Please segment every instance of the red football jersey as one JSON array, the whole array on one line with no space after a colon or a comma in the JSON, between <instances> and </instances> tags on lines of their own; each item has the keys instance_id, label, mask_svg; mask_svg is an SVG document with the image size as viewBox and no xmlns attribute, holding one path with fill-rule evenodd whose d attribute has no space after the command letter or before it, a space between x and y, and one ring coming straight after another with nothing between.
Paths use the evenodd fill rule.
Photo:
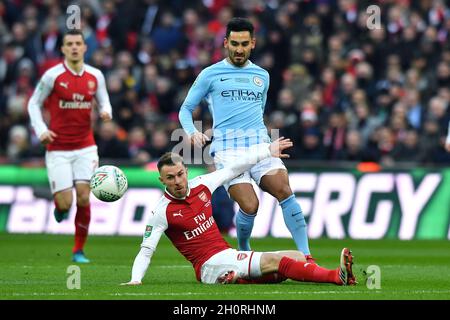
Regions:
<instances>
[{"instance_id":1,"label":"red football jersey","mask_svg":"<svg viewBox=\"0 0 450 320\"><path fill-rule=\"evenodd\" d=\"M38 137L47 130L51 130L57 134L54 142L47 145L47 150L75 150L94 145L95 143L91 123L91 115L94 98L97 98L101 111L106 111L111 115L111 107L105 84L105 80L100 70L85 64L82 70L78 73L70 69L65 62L57 65L46 72L41 79L29 102L29 109L32 125ZM42 105L49 111L50 117L50 121L48 129L42 119L41 109Z\"/></svg>"},{"instance_id":2,"label":"red football jersey","mask_svg":"<svg viewBox=\"0 0 450 320\"><path fill-rule=\"evenodd\" d=\"M247 153L228 166L208 174L202 175L189 181L189 191L183 199L175 198L166 191L156 205L146 226L140 252L133 263L132 281L140 282L144 276L162 234L165 233L179 251L193 264L197 280L201 282L201 267L207 260L216 254L231 247L221 235L212 215L211 194L220 186L248 170L256 163L272 156L268 144L260 144L249 148Z\"/></svg>"},{"instance_id":3,"label":"red football jersey","mask_svg":"<svg viewBox=\"0 0 450 320\"><path fill-rule=\"evenodd\" d=\"M147 226L146 234L142 245L154 249L159 241L161 234L164 232L181 254L192 263L198 280L200 281L200 276L201 266L211 257L215 254L231 247L223 238L212 215L211 194L210 188L217 188L211 185L208 189L208 174L190 182L190 187L188 195L183 199L179 199L172 197L169 193L165 192L164 197L159 201Z\"/></svg>"},{"instance_id":4,"label":"red football jersey","mask_svg":"<svg viewBox=\"0 0 450 320\"><path fill-rule=\"evenodd\" d=\"M165 196L171 201L166 210L166 215L169 227L165 233L184 257L192 263L196 272L197 279L200 280L200 268L211 256L231 247L223 238L212 215L211 194L210 190L204 185L200 185L190 189L189 195L183 200L176 200L170 196L166 191ZM208 246L204 246L207 242Z\"/></svg>"}]
</instances>

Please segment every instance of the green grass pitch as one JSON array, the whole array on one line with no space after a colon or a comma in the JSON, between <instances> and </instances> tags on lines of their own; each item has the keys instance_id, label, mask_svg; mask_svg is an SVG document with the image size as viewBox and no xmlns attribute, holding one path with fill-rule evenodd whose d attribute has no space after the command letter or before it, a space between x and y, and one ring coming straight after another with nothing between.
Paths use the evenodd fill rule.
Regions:
<instances>
[{"instance_id":1,"label":"green grass pitch","mask_svg":"<svg viewBox=\"0 0 450 320\"><path fill-rule=\"evenodd\" d=\"M50 235L16 235L2 233L0 237L0 299L103 299L141 299L174 300L182 299L193 300L234 300L238 299L255 300L277 300L338 299L343 300L378 299L450 299L450 253L448 241L400 241L388 240L368 241L319 239L310 241L310 246L319 264L329 268L337 267L341 248L347 246L351 248L355 256L354 269L360 283L353 287L342 287L330 284L301 283L288 280L280 284L262 285L202 285L196 281L192 267L175 249L163 235L141 287L123 287L118 284L129 280L133 260L139 249L141 237L90 236L85 252L92 262L86 265L80 265L81 275L80 289L67 289L67 281L69 276L68 267L72 265L71 256L72 236ZM294 249L292 239L283 239L266 238L252 240L253 249L260 251ZM371 265L379 266L381 273L381 289L368 289L363 273ZM236 246L236 239L227 238L231 245Z\"/></svg>"}]
</instances>

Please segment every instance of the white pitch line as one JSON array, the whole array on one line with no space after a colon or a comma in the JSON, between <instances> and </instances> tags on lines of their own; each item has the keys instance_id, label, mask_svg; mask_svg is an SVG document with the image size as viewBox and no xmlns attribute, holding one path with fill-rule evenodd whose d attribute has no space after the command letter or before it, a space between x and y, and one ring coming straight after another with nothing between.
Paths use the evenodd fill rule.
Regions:
<instances>
[{"instance_id":1,"label":"white pitch line","mask_svg":"<svg viewBox=\"0 0 450 320\"><path fill-rule=\"evenodd\" d=\"M30 293L13 293L9 295L9 296L72 296L75 294L63 293L41 293L34 292ZM8 295L9 294L6 294L2 296L8 296ZM82 294L85 295L90 295L88 294Z\"/></svg>"},{"instance_id":2,"label":"white pitch line","mask_svg":"<svg viewBox=\"0 0 450 320\"><path fill-rule=\"evenodd\" d=\"M239 293L237 292L187 292L183 293L120 293L108 294L111 296L148 296L146 295L153 296L181 296L186 295L190 296L207 295L235 295ZM311 294L327 294L344 293L348 292L329 291L325 291L319 292L320 291L300 292L292 292L290 291L286 292L274 291L264 292L259 292L253 291L255 292L245 292L245 294L266 295L290 294L294 295ZM357 294L366 293L368 292L362 291L353 291L348 293Z\"/></svg>"},{"instance_id":3,"label":"white pitch line","mask_svg":"<svg viewBox=\"0 0 450 320\"><path fill-rule=\"evenodd\" d=\"M287 295L285 294L294 295L307 295L311 294L315 295L336 294L366 294L371 293L380 294L384 293L393 294L398 294L402 293L411 294L449 294L450 290L430 290L394 291L380 289L382 290L365 291L361 290L343 291L332 290L324 291L261 291L245 292L245 294L264 295L280 295L278 294ZM239 292L194 292L172 293L159 293L151 292L149 293L109 293L108 296L187 296L214 295L218 296L239 294ZM5 294L2 296L76 296L103 295L100 293L84 293L80 292L66 293L47 293L33 292L31 293L19 293Z\"/></svg>"},{"instance_id":4,"label":"white pitch line","mask_svg":"<svg viewBox=\"0 0 450 320\"><path fill-rule=\"evenodd\" d=\"M436 267L434 266L426 265L422 266L414 265L379 265L380 269L387 268L405 269L421 269L429 267ZM356 270L355 267L354 268L353 266L354 270Z\"/></svg>"},{"instance_id":5,"label":"white pitch line","mask_svg":"<svg viewBox=\"0 0 450 320\"><path fill-rule=\"evenodd\" d=\"M157 268L173 269L184 268L192 268L192 266L188 265L158 265L156 266L151 266L152 269ZM34 266L28 265L18 266L25 269L31 268L33 269L40 268L59 268L58 266L50 265L32 265ZM85 265L86 267L93 266L112 269L113 268L131 268L133 264L127 265L107 266L103 265L99 266L94 264L88 264L90 265ZM68 266L70 265L69 263Z\"/></svg>"},{"instance_id":6,"label":"white pitch line","mask_svg":"<svg viewBox=\"0 0 450 320\"><path fill-rule=\"evenodd\" d=\"M351 290L353 291L268 291L270 292L265 291L261 292L257 291L251 292L245 292L245 294L266 295L280 294L303 295L313 294L317 295L326 294L366 294L370 293L381 294L387 292L382 290L366 291L357 291ZM203 293L199 292L172 293L156 293L120 293L108 294L114 296L147 296L145 295L154 296L165 296L202 295L235 295L239 292L208 292ZM450 290L416 290L412 291L386 291L389 293L410 293L414 294L423 293L432 293L441 294L450 293Z\"/></svg>"},{"instance_id":7,"label":"white pitch line","mask_svg":"<svg viewBox=\"0 0 450 320\"><path fill-rule=\"evenodd\" d=\"M13 268L34 269L38 269L55 268L64 267L66 266L44 265L24 265L20 266L9 266ZM379 265L381 269L386 268L392 268L417 269L421 269L426 268L431 266L404 265L403 266L397 265ZM93 266L102 268L106 269L121 268L132 268L132 263L129 265L104 265L88 264L84 266L88 267ZM192 268L192 265L152 265L151 267L152 269L156 268L175 269ZM354 267L354 271L358 269ZM72 265L68 263L67 266Z\"/></svg>"},{"instance_id":8,"label":"white pitch line","mask_svg":"<svg viewBox=\"0 0 450 320\"><path fill-rule=\"evenodd\" d=\"M180 266L172 265L161 265L157 266L151 266L151 268L175 268L173 269L182 268L193 268L192 266L188 265L178 265Z\"/></svg>"},{"instance_id":9,"label":"white pitch line","mask_svg":"<svg viewBox=\"0 0 450 320\"><path fill-rule=\"evenodd\" d=\"M415 269L421 269L426 268L432 266L404 265L379 265L381 269L386 268L394 268ZM132 263L129 265L102 265L90 264L84 265L87 267L92 266L99 267L107 269L118 268L128 268L132 267ZM192 268L192 265L152 265L151 268L166 268L170 269L187 268ZM58 266L52 265L23 265L21 266L10 266L15 268L17 267L26 269L29 268L58 268ZM354 270L357 270L357 266L354 266ZM67 266L72 265L68 263Z\"/></svg>"}]
</instances>

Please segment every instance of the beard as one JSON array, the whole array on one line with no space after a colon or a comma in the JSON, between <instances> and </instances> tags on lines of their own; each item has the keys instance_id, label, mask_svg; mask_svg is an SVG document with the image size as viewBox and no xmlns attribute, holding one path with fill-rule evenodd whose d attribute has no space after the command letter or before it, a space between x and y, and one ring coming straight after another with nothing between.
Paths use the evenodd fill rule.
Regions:
<instances>
[{"instance_id":1,"label":"beard","mask_svg":"<svg viewBox=\"0 0 450 320\"><path fill-rule=\"evenodd\" d=\"M231 55L230 53L229 57L231 61L234 65L239 67L244 66L248 59L248 57L246 57L244 53L244 55L236 56L235 54ZM237 58L239 59L236 59Z\"/></svg>"}]
</instances>

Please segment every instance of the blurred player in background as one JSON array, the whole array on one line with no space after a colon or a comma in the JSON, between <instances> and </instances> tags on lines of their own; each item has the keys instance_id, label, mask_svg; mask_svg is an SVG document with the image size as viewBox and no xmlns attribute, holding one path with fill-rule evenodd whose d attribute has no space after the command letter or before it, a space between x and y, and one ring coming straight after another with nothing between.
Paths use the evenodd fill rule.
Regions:
<instances>
[{"instance_id":1,"label":"blurred player in background","mask_svg":"<svg viewBox=\"0 0 450 320\"><path fill-rule=\"evenodd\" d=\"M193 122L192 113L204 97L207 101L214 121L212 142L210 152L213 157L217 170L231 164L247 153L246 149L252 145L269 142L270 138L264 123L263 116L270 81L269 73L249 60L251 52L255 47L254 27L248 20L241 18L234 18L228 23L224 45L228 52L228 57L221 61L203 70L197 77L180 109L179 118L182 126L195 145L203 146L208 139L206 135L196 129ZM261 189L269 193L278 200L282 210L285 223L295 242L298 250L305 254L309 262L314 262L309 249L306 223L301 208L290 187L287 170L280 158L268 158L254 166L248 171L226 183L225 187L231 197L238 203L240 208L236 217L236 224L239 250L251 250L249 241L259 205L259 201L251 183L252 179L259 185Z\"/></svg>"},{"instance_id":2,"label":"blurred player in background","mask_svg":"<svg viewBox=\"0 0 450 320\"><path fill-rule=\"evenodd\" d=\"M105 79L101 71L84 63L84 55L87 49L82 32L78 30L70 30L64 35L61 50L64 56L64 61L45 72L38 84L28 104L28 110L32 126L37 136L47 149L45 159L51 191L53 195L55 206L54 215L57 223L67 219L73 200L72 189L75 185L77 210L75 220L75 244L73 248L73 262L88 263L89 261L84 254L83 249L87 239L90 220L90 179L94 171L98 166L98 155L91 125L91 115L93 107L94 97L98 100L100 116L103 121L109 121L112 117L112 110L105 84ZM43 118L42 106L48 111L50 117L48 127Z\"/></svg>"},{"instance_id":3,"label":"blurred player in background","mask_svg":"<svg viewBox=\"0 0 450 320\"><path fill-rule=\"evenodd\" d=\"M216 223L212 216L211 196L215 189L249 169L254 165L271 157L284 158L289 156L282 151L292 146L292 142L288 139L279 138L270 144L261 144L250 147L248 152L232 163L219 170L188 181L187 172L182 157L174 153L167 153L159 159L158 166L161 181L166 187L165 192L157 204L146 227L141 248L133 264L131 281L121 285L140 285L162 234L164 232L182 255L193 264L197 280L206 284L222 283L220 284L236 283L243 284L280 282L288 278L299 281L333 283L339 285L355 285L356 281L352 269L353 259L350 249L344 248L341 253L340 266L336 269L330 270L306 261L305 255L298 251L258 252L244 250L240 251L231 248L221 235Z\"/></svg>"}]
</instances>

